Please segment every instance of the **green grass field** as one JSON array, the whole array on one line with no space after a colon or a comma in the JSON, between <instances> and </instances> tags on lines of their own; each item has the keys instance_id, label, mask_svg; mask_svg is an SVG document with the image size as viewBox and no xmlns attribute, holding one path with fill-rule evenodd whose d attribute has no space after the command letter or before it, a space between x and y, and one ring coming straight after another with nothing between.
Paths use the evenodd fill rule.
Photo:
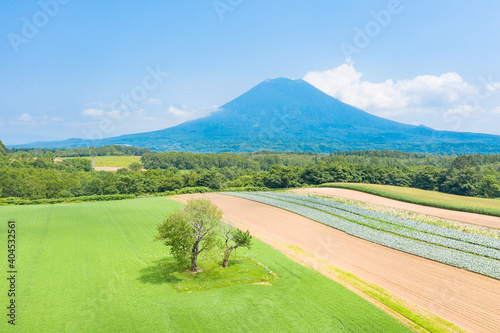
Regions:
<instances>
[{"instance_id":1,"label":"green grass field","mask_svg":"<svg viewBox=\"0 0 500 333\"><path fill-rule=\"evenodd\" d=\"M135 162L141 162L141 157L139 156L95 156L94 159L94 166L103 167L122 167L124 168ZM90 159L90 157L86 157L84 158Z\"/></svg>"},{"instance_id":2,"label":"green grass field","mask_svg":"<svg viewBox=\"0 0 500 333\"><path fill-rule=\"evenodd\" d=\"M453 195L434 191L427 191L419 189L404 187L371 184L349 183L328 183L320 186L323 187L330 187L350 189L385 197L406 202L435 207L461 211L483 214L496 216L500 216L500 200L496 199L491 199Z\"/></svg>"},{"instance_id":3,"label":"green grass field","mask_svg":"<svg viewBox=\"0 0 500 333\"><path fill-rule=\"evenodd\" d=\"M244 284L193 292L178 292L172 282L165 277L161 265L170 261L163 243L152 241L156 226L166 214L180 207L179 203L163 198L145 198L132 200L39 206L18 206L0 207L0 246L4 257L0 265L0 301L4 310L0 332L128 332L326 332L344 331L363 332L404 332L409 330L393 318L360 297L318 273L292 261L279 252L256 240L250 252L238 249L238 257L250 256L277 274L278 278L269 285ZM7 324L8 287L7 274L7 220L15 220L17 238L16 327Z\"/></svg>"}]
</instances>

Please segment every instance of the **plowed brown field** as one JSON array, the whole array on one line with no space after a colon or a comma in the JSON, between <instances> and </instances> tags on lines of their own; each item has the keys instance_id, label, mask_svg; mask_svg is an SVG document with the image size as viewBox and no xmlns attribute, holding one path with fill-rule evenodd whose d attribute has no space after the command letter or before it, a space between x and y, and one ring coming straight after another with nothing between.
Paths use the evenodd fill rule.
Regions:
<instances>
[{"instance_id":1,"label":"plowed brown field","mask_svg":"<svg viewBox=\"0 0 500 333\"><path fill-rule=\"evenodd\" d=\"M248 200L215 193L176 196L171 199L184 202L191 198L206 197L222 209L227 217L234 221L237 227L248 229L257 237L270 244L276 242L293 245L326 260L336 267L352 273L393 293L467 330L475 332L500 332L500 281L464 270L395 250L357 238L335 229L281 209Z\"/></svg>"}]
</instances>

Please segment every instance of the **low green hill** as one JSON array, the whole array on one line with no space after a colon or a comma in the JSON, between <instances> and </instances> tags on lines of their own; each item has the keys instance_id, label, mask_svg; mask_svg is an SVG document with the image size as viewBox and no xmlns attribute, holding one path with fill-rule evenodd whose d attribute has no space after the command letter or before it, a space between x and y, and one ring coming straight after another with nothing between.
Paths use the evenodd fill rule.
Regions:
<instances>
[{"instance_id":1,"label":"low green hill","mask_svg":"<svg viewBox=\"0 0 500 333\"><path fill-rule=\"evenodd\" d=\"M7 155L9 151L8 150L5 146L1 140L0 141L0 155Z\"/></svg>"}]
</instances>

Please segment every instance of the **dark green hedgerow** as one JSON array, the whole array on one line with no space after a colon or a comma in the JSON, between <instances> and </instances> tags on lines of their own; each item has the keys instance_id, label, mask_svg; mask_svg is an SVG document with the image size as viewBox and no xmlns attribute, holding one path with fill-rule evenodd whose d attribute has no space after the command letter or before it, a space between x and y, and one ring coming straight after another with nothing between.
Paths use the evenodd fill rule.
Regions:
<instances>
[{"instance_id":1,"label":"dark green hedgerow","mask_svg":"<svg viewBox=\"0 0 500 333\"><path fill-rule=\"evenodd\" d=\"M133 194L97 195L63 198L41 199L33 200L12 197L8 198L0 198L0 206L5 205L38 205L47 204L70 203L101 201L109 201L122 200L148 196L166 196L186 194L216 192L208 187L187 187L180 189L158 193L146 194L141 194L137 195ZM225 188L224 191L239 192L267 191L270 189L263 187L243 187L241 188Z\"/></svg>"}]
</instances>

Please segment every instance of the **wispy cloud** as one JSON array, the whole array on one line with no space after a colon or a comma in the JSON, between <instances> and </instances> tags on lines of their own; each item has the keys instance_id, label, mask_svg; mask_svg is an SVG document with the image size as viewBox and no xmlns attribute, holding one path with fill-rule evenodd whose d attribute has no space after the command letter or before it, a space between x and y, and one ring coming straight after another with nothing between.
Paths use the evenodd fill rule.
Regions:
<instances>
[{"instance_id":1,"label":"wispy cloud","mask_svg":"<svg viewBox=\"0 0 500 333\"><path fill-rule=\"evenodd\" d=\"M163 101L159 98L148 98L150 99L146 99L143 103L153 105L158 105L162 104Z\"/></svg>"},{"instance_id":2,"label":"wispy cloud","mask_svg":"<svg viewBox=\"0 0 500 333\"><path fill-rule=\"evenodd\" d=\"M30 114L26 113L23 113L22 115L18 117L18 120L25 122L30 122L34 119L33 118Z\"/></svg>"},{"instance_id":3,"label":"wispy cloud","mask_svg":"<svg viewBox=\"0 0 500 333\"><path fill-rule=\"evenodd\" d=\"M82 113L83 116L96 117L104 115L105 111L101 109L89 108L85 110Z\"/></svg>"},{"instance_id":4,"label":"wispy cloud","mask_svg":"<svg viewBox=\"0 0 500 333\"><path fill-rule=\"evenodd\" d=\"M206 116L211 113L217 109L215 107L210 109L196 109L190 108L184 105L180 106L182 107L171 106L169 107L167 112L165 113L168 115L172 115L179 119L181 119L184 121L190 120Z\"/></svg>"},{"instance_id":5,"label":"wispy cloud","mask_svg":"<svg viewBox=\"0 0 500 333\"><path fill-rule=\"evenodd\" d=\"M113 110L106 112L106 116L114 120L119 120L125 117L128 117L129 112L122 112L118 110Z\"/></svg>"}]
</instances>

